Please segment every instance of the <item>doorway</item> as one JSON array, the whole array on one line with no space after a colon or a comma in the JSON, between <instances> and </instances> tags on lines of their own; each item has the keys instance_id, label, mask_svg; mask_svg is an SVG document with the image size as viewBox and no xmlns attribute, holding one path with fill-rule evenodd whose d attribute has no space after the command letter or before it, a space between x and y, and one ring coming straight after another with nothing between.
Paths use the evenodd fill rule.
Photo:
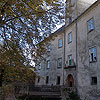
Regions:
<instances>
[{"instance_id":1,"label":"doorway","mask_svg":"<svg viewBox=\"0 0 100 100\"><path fill-rule=\"evenodd\" d=\"M67 77L67 86L70 87L74 87L74 79L72 75L70 73Z\"/></svg>"}]
</instances>

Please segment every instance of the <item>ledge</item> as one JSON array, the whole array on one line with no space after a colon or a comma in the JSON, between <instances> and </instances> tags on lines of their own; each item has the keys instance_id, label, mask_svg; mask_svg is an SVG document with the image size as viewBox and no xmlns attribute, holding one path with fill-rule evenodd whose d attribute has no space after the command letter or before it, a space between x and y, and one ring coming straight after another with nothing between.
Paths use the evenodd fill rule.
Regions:
<instances>
[{"instance_id":1,"label":"ledge","mask_svg":"<svg viewBox=\"0 0 100 100\"><path fill-rule=\"evenodd\" d=\"M74 65L69 66L71 65L64 67L64 69L69 69L77 67Z\"/></svg>"}]
</instances>

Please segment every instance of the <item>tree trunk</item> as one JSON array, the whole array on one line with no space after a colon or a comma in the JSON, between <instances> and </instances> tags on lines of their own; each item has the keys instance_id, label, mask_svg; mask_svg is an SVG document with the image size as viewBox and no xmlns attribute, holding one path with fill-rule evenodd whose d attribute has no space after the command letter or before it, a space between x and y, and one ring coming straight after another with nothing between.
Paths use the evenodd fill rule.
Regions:
<instances>
[{"instance_id":1,"label":"tree trunk","mask_svg":"<svg viewBox=\"0 0 100 100\"><path fill-rule=\"evenodd\" d=\"M11 95L6 95L4 98L4 100L17 100L14 94L9 94Z\"/></svg>"},{"instance_id":2,"label":"tree trunk","mask_svg":"<svg viewBox=\"0 0 100 100\"><path fill-rule=\"evenodd\" d=\"M3 88L3 100L17 100L16 96L15 98L15 93L14 88L12 84L8 84L10 85L4 85Z\"/></svg>"}]
</instances>

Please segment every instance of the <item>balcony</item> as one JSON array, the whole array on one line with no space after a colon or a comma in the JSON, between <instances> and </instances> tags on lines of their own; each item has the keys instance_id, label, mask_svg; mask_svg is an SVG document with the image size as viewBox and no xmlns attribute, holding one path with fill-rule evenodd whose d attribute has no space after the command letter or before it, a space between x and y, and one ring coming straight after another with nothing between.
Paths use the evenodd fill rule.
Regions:
<instances>
[{"instance_id":1,"label":"balcony","mask_svg":"<svg viewBox=\"0 0 100 100\"><path fill-rule=\"evenodd\" d=\"M66 63L64 69L66 69L75 68L76 66L74 59L70 59L72 60L66 61Z\"/></svg>"}]
</instances>

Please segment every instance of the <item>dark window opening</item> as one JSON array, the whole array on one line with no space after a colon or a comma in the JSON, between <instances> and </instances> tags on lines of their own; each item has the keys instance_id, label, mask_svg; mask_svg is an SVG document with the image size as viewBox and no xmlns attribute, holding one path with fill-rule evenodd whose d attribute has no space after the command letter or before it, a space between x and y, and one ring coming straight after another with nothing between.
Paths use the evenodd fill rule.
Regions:
<instances>
[{"instance_id":1,"label":"dark window opening","mask_svg":"<svg viewBox=\"0 0 100 100\"><path fill-rule=\"evenodd\" d=\"M57 85L60 85L60 76L57 76Z\"/></svg>"},{"instance_id":2,"label":"dark window opening","mask_svg":"<svg viewBox=\"0 0 100 100\"><path fill-rule=\"evenodd\" d=\"M92 77L92 80L91 85L97 85L97 77Z\"/></svg>"},{"instance_id":3,"label":"dark window opening","mask_svg":"<svg viewBox=\"0 0 100 100\"><path fill-rule=\"evenodd\" d=\"M49 76L46 76L46 84L50 83L49 82Z\"/></svg>"},{"instance_id":4,"label":"dark window opening","mask_svg":"<svg viewBox=\"0 0 100 100\"><path fill-rule=\"evenodd\" d=\"M40 76L38 79L38 84L40 81Z\"/></svg>"},{"instance_id":5,"label":"dark window opening","mask_svg":"<svg viewBox=\"0 0 100 100\"><path fill-rule=\"evenodd\" d=\"M89 49L89 52L90 62L96 62L97 60L96 47Z\"/></svg>"},{"instance_id":6,"label":"dark window opening","mask_svg":"<svg viewBox=\"0 0 100 100\"><path fill-rule=\"evenodd\" d=\"M91 59L93 62L93 53L91 53Z\"/></svg>"}]
</instances>

